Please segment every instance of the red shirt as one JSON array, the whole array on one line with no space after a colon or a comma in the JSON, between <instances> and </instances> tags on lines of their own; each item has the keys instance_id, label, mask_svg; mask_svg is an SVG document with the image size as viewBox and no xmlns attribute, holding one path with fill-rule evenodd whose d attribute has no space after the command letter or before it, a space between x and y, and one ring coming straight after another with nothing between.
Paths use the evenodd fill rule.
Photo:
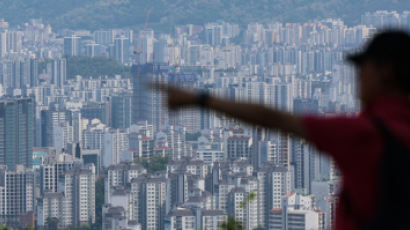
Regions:
<instances>
[{"instance_id":1,"label":"red shirt","mask_svg":"<svg viewBox=\"0 0 410 230\"><path fill-rule=\"evenodd\" d=\"M358 116L352 117L337 116L328 118L311 116L307 116L303 118L305 128L307 132L307 139L315 145L319 150L327 153L333 157L341 172L343 180L342 189L350 195L351 205L356 208L355 213L360 215L360 219L365 221L371 218L376 207L378 191L378 173L382 151L384 146L384 141L380 132L371 122L371 117L377 117L382 120L396 138L410 149L410 102L408 97L390 96L379 99L363 110ZM355 217L345 211L343 201L341 201L337 209L335 230L354 230L358 229L354 221Z\"/></svg>"}]
</instances>

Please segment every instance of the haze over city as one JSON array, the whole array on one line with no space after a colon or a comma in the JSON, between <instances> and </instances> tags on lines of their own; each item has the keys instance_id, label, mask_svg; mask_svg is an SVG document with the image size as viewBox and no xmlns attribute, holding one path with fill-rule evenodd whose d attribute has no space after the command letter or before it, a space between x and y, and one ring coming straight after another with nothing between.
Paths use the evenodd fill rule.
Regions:
<instances>
[{"instance_id":1,"label":"haze over city","mask_svg":"<svg viewBox=\"0 0 410 230\"><path fill-rule=\"evenodd\" d=\"M294 136L250 124L198 106L190 106L174 112L167 107L167 94L147 82L158 82L190 90L199 89L211 96L249 103L255 103L296 114L330 116L342 113L349 115L357 115L362 105L357 97L356 67L346 62L346 55L359 50L376 32L386 28L410 29L410 4L405 1L301 1L151 1L33 1L29 3L20 0L0 2L0 135L0 225L9 229L177 230L226 229L227 222L246 230L282 230L295 229L322 230L335 228L335 210L342 178L334 161L305 140Z\"/></svg>"}]
</instances>

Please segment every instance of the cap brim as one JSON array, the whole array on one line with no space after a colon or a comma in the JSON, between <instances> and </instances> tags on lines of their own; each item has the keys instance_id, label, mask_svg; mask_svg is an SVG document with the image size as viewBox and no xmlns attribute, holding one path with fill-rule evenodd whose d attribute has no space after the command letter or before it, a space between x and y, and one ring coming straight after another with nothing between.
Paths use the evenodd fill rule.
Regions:
<instances>
[{"instance_id":1,"label":"cap brim","mask_svg":"<svg viewBox=\"0 0 410 230\"><path fill-rule=\"evenodd\" d=\"M346 56L346 60L349 62L354 64L357 65L362 64L366 57L365 53L355 53L353 54L349 54Z\"/></svg>"}]
</instances>

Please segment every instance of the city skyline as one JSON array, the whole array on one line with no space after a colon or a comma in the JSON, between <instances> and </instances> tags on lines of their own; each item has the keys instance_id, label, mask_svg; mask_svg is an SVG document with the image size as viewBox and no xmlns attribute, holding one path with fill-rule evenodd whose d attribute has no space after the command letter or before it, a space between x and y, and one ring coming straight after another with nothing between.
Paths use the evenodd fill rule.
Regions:
<instances>
[{"instance_id":1,"label":"city skyline","mask_svg":"<svg viewBox=\"0 0 410 230\"><path fill-rule=\"evenodd\" d=\"M125 29L71 30L67 29L54 32L51 26L35 19L19 26L10 26L3 19L0 24L0 222L11 228L20 229L31 227L38 229L127 229L138 230L219 229L232 218L246 230L260 229L279 230L295 229L324 230L334 227L335 210L341 178L334 161L306 141L291 135L252 126L239 120L197 107L188 107L178 111L170 111L166 106L167 96L147 83L153 81L189 89L201 89L212 95L243 102L256 103L294 113L327 116L343 113L353 115L362 108L357 96L356 72L354 66L345 64L345 55L363 46L379 29L394 27L410 30L410 11L378 11L362 14L359 24L347 25L341 20L332 18L303 23L290 23L273 21L268 23L250 23L243 27L238 24L222 21L199 24L175 25L170 33L162 33L150 28L148 15L146 28L139 30Z\"/></svg>"}]
</instances>

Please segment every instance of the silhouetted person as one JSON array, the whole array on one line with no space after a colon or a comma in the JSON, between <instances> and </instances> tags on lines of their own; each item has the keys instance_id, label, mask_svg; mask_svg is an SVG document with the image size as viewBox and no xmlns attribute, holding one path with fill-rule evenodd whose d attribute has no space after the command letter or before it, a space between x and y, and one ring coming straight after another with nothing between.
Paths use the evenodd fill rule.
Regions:
<instances>
[{"instance_id":1,"label":"silhouetted person","mask_svg":"<svg viewBox=\"0 0 410 230\"><path fill-rule=\"evenodd\" d=\"M409 100L410 84L410 36L404 32L391 30L379 33L370 41L362 52L348 56L348 60L357 66L362 111L356 116L348 117L344 115L328 117L294 115L256 104L240 103L210 96L205 93L193 92L163 85L159 87L168 94L168 104L171 109L177 109L187 106L197 105L202 107L221 112L229 116L235 117L249 123L289 133L307 140L314 144L317 148L333 157L342 174L342 190L336 216L336 230L363 229L407 229L410 218L409 205L410 196L408 188L410 177L408 156L410 147L410 104Z\"/></svg>"}]
</instances>

